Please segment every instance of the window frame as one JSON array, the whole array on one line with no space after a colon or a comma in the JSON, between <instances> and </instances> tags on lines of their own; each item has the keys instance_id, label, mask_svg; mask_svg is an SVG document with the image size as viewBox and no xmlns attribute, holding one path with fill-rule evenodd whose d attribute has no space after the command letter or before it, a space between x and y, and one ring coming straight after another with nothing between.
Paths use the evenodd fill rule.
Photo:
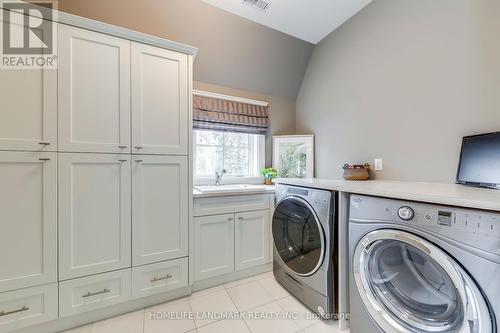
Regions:
<instances>
[{"instance_id":1,"label":"window frame","mask_svg":"<svg viewBox=\"0 0 500 333\"><path fill-rule=\"evenodd\" d=\"M260 174L260 170L265 167L265 135L251 134L248 135L253 135L249 141L249 168L257 168L251 171L255 176L243 176L223 175L221 184L262 184L264 179ZM205 131L193 129L193 161L192 165L193 173L193 185L215 185L215 175L211 176L196 176L196 163L197 141L196 139L197 131ZM218 131L205 130L212 132L216 132Z\"/></svg>"}]
</instances>

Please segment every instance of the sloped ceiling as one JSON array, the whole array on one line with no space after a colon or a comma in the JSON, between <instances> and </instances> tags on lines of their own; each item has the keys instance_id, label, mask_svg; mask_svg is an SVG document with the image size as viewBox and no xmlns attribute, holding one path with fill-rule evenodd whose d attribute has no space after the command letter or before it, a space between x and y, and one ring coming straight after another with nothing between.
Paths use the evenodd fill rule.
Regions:
<instances>
[{"instance_id":1,"label":"sloped ceiling","mask_svg":"<svg viewBox=\"0 0 500 333\"><path fill-rule=\"evenodd\" d=\"M199 51L194 66L194 80L271 95L289 98L295 100L314 45L304 41L230 13L198 0L59 0L59 9L67 12L188 44L198 47Z\"/></svg>"}]
</instances>

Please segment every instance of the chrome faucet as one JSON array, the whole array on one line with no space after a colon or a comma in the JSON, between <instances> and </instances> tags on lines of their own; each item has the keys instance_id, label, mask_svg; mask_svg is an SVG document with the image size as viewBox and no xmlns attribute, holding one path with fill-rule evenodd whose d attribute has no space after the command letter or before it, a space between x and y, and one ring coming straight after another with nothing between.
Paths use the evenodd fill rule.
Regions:
<instances>
[{"instance_id":1,"label":"chrome faucet","mask_svg":"<svg viewBox=\"0 0 500 333\"><path fill-rule=\"evenodd\" d=\"M221 171L216 171L215 174L215 184L216 186L220 186L221 185L221 181L223 176L226 172L226 170L224 169L219 170Z\"/></svg>"}]
</instances>

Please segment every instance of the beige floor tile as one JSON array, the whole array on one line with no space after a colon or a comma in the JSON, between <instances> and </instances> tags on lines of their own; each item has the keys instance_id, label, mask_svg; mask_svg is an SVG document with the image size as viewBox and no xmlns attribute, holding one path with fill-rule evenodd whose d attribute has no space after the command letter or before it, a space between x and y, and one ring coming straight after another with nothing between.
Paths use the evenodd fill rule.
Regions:
<instances>
[{"instance_id":1,"label":"beige floor tile","mask_svg":"<svg viewBox=\"0 0 500 333\"><path fill-rule=\"evenodd\" d=\"M320 321L317 317L313 315L311 311L300 302L292 296L288 296L288 297L281 299L277 301L278 303L285 312L293 313L296 315L296 319L294 321L301 329L312 326Z\"/></svg>"},{"instance_id":2,"label":"beige floor tile","mask_svg":"<svg viewBox=\"0 0 500 333\"><path fill-rule=\"evenodd\" d=\"M272 295L267 291L264 288L258 281L254 281L249 283L228 289L228 293L239 311L246 311L273 301Z\"/></svg>"},{"instance_id":3,"label":"beige floor tile","mask_svg":"<svg viewBox=\"0 0 500 333\"><path fill-rule=\"evenodd\" d=\"M189 296L189 299L193 299L198 297L203 296L217 292L224 291L225 289L226 288L222 285L218 286L209 288L194 292L193 294Z\"/></svg>"},{"instance_id":4,"label":"beige floor tile","mask_svg":"<svg viewBox=\"0 0 500 333\"><path fill-rule=\"evenodd\" d=\"M251 333L247 326L243 320L222 320L205 326L198 329L198 333Z\"/></svg>"},{"instance_id":5,"label":"beige floor tile","mask_svg":"<svg viewBox=\"0 0 500 333\"><path fill-rule=\"evenodd\" d=\"M284 312L277 302L273 302L257 308L245 313L245 321L252 333L293 333L297 332L301 329L295 324L293 319L284 318ZM263 315L270 316L270 318L263 318Z\"/></svg>"},{"instance_id":6,"label":"beige floor tile","mask_svg":"<svg viewBox=\"0 0 500 333\"><path fill-rule=\"evenodd\" d=\"M112 318L99 322L93 323L91 330L92 333L142 333L144 325L144 315L142 310L135 312L131 313L117 317Z\"/></svg>"},{"instance_id":7,"label":"beige floor tile","mask_svg":"<svg viewBox=\"0 0 500 333\"><path fill-rule=\"evenodd\" d=\"M224 287L227 289L246 284L251 282L256 281L255 275L251 277L246 278L239 280L238 280L224 284Z\"/></svg>"},{"instance_id":8,"label":"beige floor tile","mask_svg":"<svg viewBox=\"0 0 500 333\"><path fill-rule=\"evenodd\" d=\"M91 329L91 325L84 325L86 326L82 326L75 328L62 332L63 333L90 333Z\"/></svg>"},{"instance_id":9,"label":"beige floor tile","mask_svg":"<svg viewBox=\"0 0 500 333\"><path fill-rule=\"evenodd\" d=\"M198 297L189 300L191 305L192 310L194 315L196 326L198 328L205 326L216 321L220 320L220 317L214 318L208 318L212 314L218 316L225 313L233 312L237 312L237 309L228 294L226 290L221 291Z\"/></svg>"},{"instance_id":10,"label":"beige floor tile","mask_svg":"<svg viewBox=\"0 0 500 333\"><path fill-rule=\"evenodd\" d=\"M269 278L262 279L258 281L271 295L275 300L278 299L284 298L290 296L290 295L287 290L284 289L273 277Z\"/></svg>"},{"instance_id":11,"label":"beige floor tile","mask_svg":"<svg viewBox=\"0 0 500 333\"><path fill-rule=\"evenodd\" d=\"M268 278L274 278L273 271L271 271L255 276L256 281L257 280L260 280Z\"/></svg>"},{"instance_id":12,"label":"beige floor tile","mask_svg":"<svg viewBox=\"0 0 500 333\"><path fill-rule=\"evenodd\" d=\"M188 299L184 298L179 300L155 306L144 310L144 316L145 320L144 325L144 333L182 333L191 331L196 329L194 320L192 317L191 308Z\"/></svg>"},{"instance_id":13,"label":"beige floor tile","mask_svg":"<svg viewBox=\"0 0 500 333\"><path fill-rule=\"evenodd\" d=\"M349 330L344 330L340 331L338 325L338 321L329 320L329 321L320 320L319 322L309 327L304 329L304 333L349 333Z\"/></svg>"}]
</instances>

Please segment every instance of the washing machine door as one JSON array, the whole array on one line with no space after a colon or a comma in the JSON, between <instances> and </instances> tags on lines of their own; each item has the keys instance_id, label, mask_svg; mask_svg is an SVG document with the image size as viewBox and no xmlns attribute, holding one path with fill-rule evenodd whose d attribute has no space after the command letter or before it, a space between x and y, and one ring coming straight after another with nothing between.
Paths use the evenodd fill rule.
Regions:
<instances>
[{"instance_id":1,"label":"washing machine door","mask_svg":"<svg viewBox=\"0 0 500 333\"><path fill-rule=\"evenodd\" d=\"M479 289L470 277L451 257L431 243L415 235L397 230L378 230L365 235L358 244L353 257L353 269L356 286L366 308L375 322L386 332L447 332L492 333L492 321L487 303Z\"/></svg>"},{"instance_id":2,"label":"washing machine door","mask_svg":"<svg viewBox=\"0 0 500 333\"><path fill-rule=\"evenodd\" d=\"M303 199L299 197L290 196L282 200L275 209L272 224L272 231L275 248L280 260L293 272L301 276L308 276L314 274L319 268L323 261L325 253L325 235L316 213L309 203Z\"/></svg>"}]
</instances>

